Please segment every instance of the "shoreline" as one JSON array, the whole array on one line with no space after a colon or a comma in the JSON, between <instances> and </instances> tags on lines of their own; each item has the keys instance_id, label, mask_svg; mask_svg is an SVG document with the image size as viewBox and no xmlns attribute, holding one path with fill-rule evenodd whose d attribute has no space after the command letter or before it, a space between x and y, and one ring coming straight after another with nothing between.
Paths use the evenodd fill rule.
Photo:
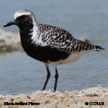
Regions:
<instances>
[{"instance_id":1,"label":"shoreline","mask_svg":"<svg viewBox=\"0 0 108 108\"><path fill-rule=\"evenodd\" d=\"M0 31L0 53L3 53L15 51L22 51L22 47L21 46L19 33L14 33L2 30L1 28Z\"/></svg>"},{"instance_id":2,"label":"shoreline","mask_svg":"<svg viewBox=\"0 0 108 108\"><path fill-rule=\"evenodd\" d=\"M50 91L37 91L32 93L26 94L10 95L0 95L0 108L20 108L22 106L24 108L55 108L108 108L108 88L103 88L105 87L97 86L99 87L90 88L79 91L74 90L72 91L56 91L55 93ZM21 104L19 105L4 105L4 102L12 103L14 104L15 102ZM96 105L90 105L90 101L91 102L92 102L91 104L95 104L93 103L94 101ZM27 103L31 104L33 105L28 105ZM97 104L101 104L102 105L97 105ZM22 102L23 105L21 105ZM36 104L37 102L37 106ZM86 105L87 104L89 105Z\"/></svg>"}]
</instances>

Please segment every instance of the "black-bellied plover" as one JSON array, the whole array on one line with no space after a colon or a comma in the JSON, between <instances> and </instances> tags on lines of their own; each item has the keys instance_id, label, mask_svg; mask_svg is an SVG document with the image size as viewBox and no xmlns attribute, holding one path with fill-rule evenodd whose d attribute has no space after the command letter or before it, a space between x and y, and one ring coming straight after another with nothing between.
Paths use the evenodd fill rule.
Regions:
<instances>
[{"instance_id":1,"label":"black-bellied plover","mask_svg":"<svg viewBox=\"0 0 108 108\"><path fill-rule=\"evenodd\" d=\"M76 61L81 56L86 53L90 51L97 51L105 49L100 46L95 45L84 42L80 40L76 39L67 31L58 27L53 26L44 24L38 24L38 23L35 18L34 14L30 11L25 9L22 10L18 10L14 15L14 19L12 21L5 25L3 26L6 27L12 25L16 25L19 27L20 31L21 43L23 48L27 54L33 58L38 60L44 63L47 71L47 76L42 90L45 90L47 84L50 77L49 64L51 64L54 66L55 70L55 78L54 91L56 91L58 79L59 75L57 69L57 65L71 62Z\"/></svg>"}]
</instances>

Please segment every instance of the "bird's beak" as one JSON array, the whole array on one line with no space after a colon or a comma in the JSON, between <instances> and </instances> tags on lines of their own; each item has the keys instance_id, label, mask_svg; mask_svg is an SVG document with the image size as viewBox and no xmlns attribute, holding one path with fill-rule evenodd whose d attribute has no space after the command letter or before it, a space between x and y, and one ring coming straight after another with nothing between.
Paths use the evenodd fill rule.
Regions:
<instances>
[{"instance_id":1,"label":"bird's beak","mask_svg":"<svg viewBox=\"0 0 108 108\"><path fill-rule=\"evenodd\" d=\"M15 24L15 20L13 20L11 21L5 25L3 26L6 27L7 27Z\"/></svg>"}]
</instances>

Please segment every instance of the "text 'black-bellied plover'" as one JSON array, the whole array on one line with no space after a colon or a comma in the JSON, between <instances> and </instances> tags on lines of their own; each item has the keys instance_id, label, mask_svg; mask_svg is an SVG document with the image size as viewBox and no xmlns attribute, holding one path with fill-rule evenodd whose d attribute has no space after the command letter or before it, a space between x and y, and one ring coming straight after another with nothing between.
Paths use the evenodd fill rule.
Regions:
<instances>
[{"instance_id":1,"label":"text 'black-bellied plover'","mask_svg":"<svg viewBox=\"0 0 108 108\"><path fill-rule=\"evenodd\" d=\"M44 63L47 71L47 76L42 90L45 90L47 84L50 77L49 63L50 64L52 64L54 66L55 70L55 78L54 91L56 91L58 79L59 75L57 69L57 65L62 64L63 64L75 61L81 56L86 53L90 51L99 51L105 49L100 46L99 46L84 42L80 40L76 39L67 31L58 27L53 26L44 24L38 24L38 23L35 18L34 14L30 11L25 9L21 10L19 10L14 14L14 18L12 21L5 25L3 26L5 27L13 25L17 25L19 27L20 31L21 43L24 50L28 55L35 59L40 61Z\"/></svg>"}]
</instances>

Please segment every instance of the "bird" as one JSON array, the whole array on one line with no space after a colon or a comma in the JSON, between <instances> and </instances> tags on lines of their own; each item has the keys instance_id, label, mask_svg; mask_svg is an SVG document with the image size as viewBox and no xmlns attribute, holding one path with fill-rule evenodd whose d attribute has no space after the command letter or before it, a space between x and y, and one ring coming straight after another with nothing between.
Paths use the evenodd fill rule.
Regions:
<instances>
[{"instance_id":1,"label":"bird","mask_svg":"<svg viewBox=\"0 0 108 108\"><path fill-rule=\"evenodd\" d=\"M25 9L21 9L15 12L13 20L8 23L4 25L4 27L8 27L9 26L14 25L18 26L20 34L21 42L21 44L23 48L27 55L45 64L46 70L47 70L47 74L45 82L43 87L42 90L45 90L48 82L50 78L51 74L49 69L49 65L53 65L55 70L55 79L53 91L55 92L57 88L57 86L59 75L57 67L58 65L73 62L77 60L83 55L86 53L93 51L99 51L104 50L104 48L100 46L85 42L81 40L74 38L71 33L66 30L61 28L62 27L58 27L46 24L39 24L37 21L33 12L29 10Z\"/></svg>"}]
</instances>

